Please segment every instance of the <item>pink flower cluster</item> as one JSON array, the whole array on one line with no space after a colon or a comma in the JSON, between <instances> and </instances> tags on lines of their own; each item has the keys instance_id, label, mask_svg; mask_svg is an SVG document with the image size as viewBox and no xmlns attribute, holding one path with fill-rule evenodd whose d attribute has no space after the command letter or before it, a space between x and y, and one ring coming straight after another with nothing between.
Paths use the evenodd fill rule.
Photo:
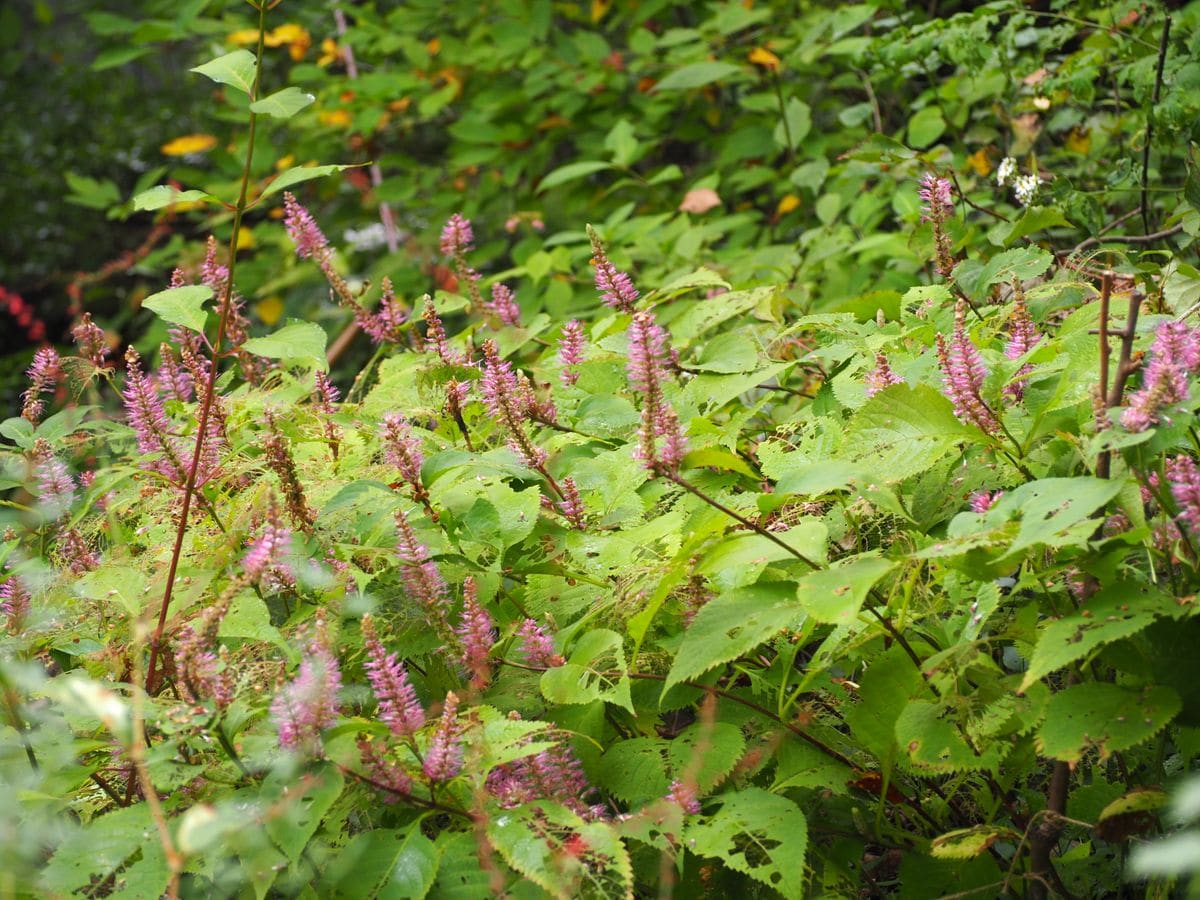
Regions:
<instances>
[{"instance_id":1,"label":"pink flower cluster","mask_svg":"<svg viewBox=\"0 0 1200 900\"><path fill-rule=\"evenodd\" d=\"M1012 360L1019 359L1036 345L1042 338L1028 311L1023 292L1018 282L1015 286L1014 310L1009 321L1009 338L1005 347L1005 358ZM1004 387L1004 395L1014 400L1020 400L1023 396L1027 381L1019 378ZM1032 367L1026 364L1019 370L1018 375L1029 372Z\"/></svg>"},{"instance_id":2,"label":"pink flower cluster","mask_svg":"<svg viewBox=\"0 0 1200 900\"><path fill-rule=\"evenodd\" d=\"M875 368L867 374L865 380L867 397L871 397L890 386L905 383L893 371L885 354L877 352L875 357L876 363Z\"/></svg>"},{"instance_id":3,"label":"pink flower cluster","mask_svg":"<svg viewBox=\"0 0 1200 900\"><path fill-rule=\"evenodd\" d=\"M410 487L414 501L423 502L428 500L429 494L422 481L421 472L424 461L421 441L412 431L411 427L400 413L388 413L384 415L380 429L385 459L398 470L402 480Z\"/></svg>"},{"instance_id":4,"label":"pink flower cluster","mask_svg":"<svg viewBox=\"0 0 1200 900\"><path fill-rule=\"evenodd\" d=\"M517 635L521 640L521 650L527 665L537 668L551 668L565 664L565 659L555 650L552 638L532 619L526 618L517 630Z\"/></svg>"},{"instance_id":5,"label":"pink flower cluster","mask_svg":"<svg viewBox=\"0 0 1200 900\"><path fill-rule=\"evenodd\" d=\"M41 395L52 390L63 375L58 354L52 347L44 347L35 352L31 365L26 374L30 381L30 385L23 395L22 417L35 424L39 422L45 408L45 402L41 399Z\"/></svg>"},{"instance_id":6,"label":"pink flower cluster","mask_svg":"<svg viewBox=\"0 0 1200 900\"><path fill-rule=\"evenodd\" d=\"M28 616L31 605L31 596L28 588L21 577L15 574L10 574L0 587L0 613L6 617L6 624L9 631L15 633L21 631Z\"/></svg>"},{"instance_id":7,"label":"pink flower cluster","mask_svg":"<svg viewBox=\"0 0 1200 900\"><path fill-rule=\"evenodd\" d=\"M562 367L560 379L564 386L575 384L579 378L578 367L583 361L586 341L582 323L576 320L571 320L564 324L559 341L559 360Z\"/></svg>"},{"instance_id":8,"label":"pink flower cluster","mask_svg":"<svg viewBox=\"0 0 1200 900\"><path fill-rule=\"evenodd\" d=\"M602 302L622 312L633 312L639 295L628 274L617 269L610 260L603 244L595 230L589 225L587 231L592 245L595 285L601 296Z\"/></svg>"},{"instance_id":9,"label":"pink flower cluster","mask_svg":"<svg viewBox=\"0 0 1200 900\"><path fill-rule=\"evenodd\" d=\"M953 212L953 189L950 181L927 172L923 177L918 193L924 205L922 209L922 221L929 221L933 231L935 246L935 269L944 277L949 277L953 273L954 263L951 239L946 229L946 223Z\"/></svg>"},{"instance_id":10,"label":"pink flower cluster","mask_svg":"<svg viewBox=\"0 0 1200 900\"><path fill-rule=\"evenodd\" d=\"M517 304L512 290L502 283L497 283L492 286L491 293L491 300L485 304L485 311L495 316L502 324L510 326L518 326L520 322L520 308Z\"/></svg>"},{"instance_id":11,"label":"pink flower cluster","mask_svg":"<svg viewBox=\"0 0 1200 900\"><path fill-rule=\"evenodd\" d=\"M250 549L243 561L243 570L250 581L260 585L264 591L272 592L295 586L295 575L287 560L291 549L291 531L283 525L276 499L271 495L261 535L250 544Z\"/></svg>"},{"instance_id":12,"label":"pink flower cluster","mask_svg":"<svg viewBox=\"0 0 1200 900\"><path fill-rule=\"evenodd\" d=\"M562 737L551 748L497 766L489 772L486 782L487 789L501 807L509 808L540 800L547 800L563 805L588 820L603 818L607 811L603 804L589 805L586 798L595 791L588 782L578 758Z\"/></svg>"},{"instance_id":13,"label":"pink flower cluster","mask_svg":"<svg viewBox=\"0 0 1200 900\"><path fill-rule=\"evenodd\" d=\"M987 372L979 352L968 336L965 327L966 304L960 300L956 308L954 332L948 344L941 334L937 334L937 353L944 378L943 383L947 397L952 401L956 416L965 423L974 425L986 433L993 434L1000 430L1000 423L991 410L983 400L980 394Z\"/></svg>"},{"instance_id":14,"label":"pink flower cluster","mask_svg":"<svg viewBox=\"0 0 1200 900\"><path fill-rule=\"evenodd\" d=\"M471 687L481 691L490 681L492 668L489 656L496 637L495 627L491 617L478 601L476 584L473 578L468 577L463 583L464 601L461 623L456 630L462 649L462 664L471 677Z\"/></svg>"},{"instance_id":15,"label":"pink flower cluster","mask_svg":"<svg viewBox=\"0 0 1200 900\"><path fill-rule=\"evenodd\" d=\"M340 710L338 695L341 685L341 675L339 665L322 631L308 646L295 678L278 692L270 707L271 715L276 725L280 747L289 750L314 750L318 748L320 732L335 723Z\"/></svg>"},{"instance_id":16,"label":"pink flower cluster","mask_svg":"<svg viewBox=\"0 0 1200 900\"><path fill-rule=\"evenodd\" d=\"M403 509L397 509L394 515L398 533L397 555L401 564L401 576L409 597L424 607L431 617L431 623L445 636L451 635L447 622L447 611L449 607L449 590L435 562L430 558L428 549L420 543Z\"/></svg>"},{"instance_id":17,"label":"pink flower cluster","mask_svg":"<svg viewBox=\"0 0 1200 900\"><path fill-rule=\"evenodd\" d=\"M1192 535L1200 537L1200 470L1192 456L1181 455L1167 461L1166 472L1172 495L1179 509L1178 521L1186 525Z\"/></svg>"},{"instance_id":18,"label":"pink flower cluster","mask_svg":"<svg viewBox=\"0 0 1200 900\"><path fill-rule=\"evenodd\" d=\"M378 705L378 716L394 736L402 739L409 737L425 725L425 713L408 678L407 672L395 654L386 651L375 630L373 618L369 614L362 617L362 631L368 655L368 659L364 667Z\"/></svg>"},{"instance_id":19,"label":"pink flower cluster","mask_svg":"<svg viewBox=\"0 0 1200 900\"><path fill-rule=\"evenodd\" d=\"M686 443L677 414L663 394L662 385L669 377L667 339L665 331L656 323L651 312L639 312L634 314L628 333L629 340L627 374L630 385L642 395L641 421L637 456L651 472L675 474L686 452Z\"/></svg>"},{"instance_id":20,"label":"pink flower cluster","mask_svg":"<svg viewBox=\"0 0 1200 900\"><path fill-rule=\"evenodd\" d=\"M1144 371L1141 389L1130 395L1128 405L1122 415L1122 424L1128 431L1141 432L1159 422L1165 408L1180 403L1188 397L1189 375L1200 370L1200 332L1179 321L1164 322L1158 327L1150 352L1150 361Z\"/></svg>"},{"instance_id":21,"label":"pink flower cluster","mask_svg":"<svg viewBox=\"0 0 1200 900\"><path fill-rule=\"evenodd\" d=\"M455 692L449 692L446 697L442 714L427 747L422 766L423 773L431 782L440 783L450 781L463 770L463 752L457 722L459 699Z\"/></svg>"},{"instance_id":22,"label":"pink flower cluster","mask_svg":"<svg viewBox=\"0 0 1200 900\"><path fill-rule=\"evenodd\" d=\"M542 469L548 457L544 450L533 443L526 430L526 424L530 416L532 389L523 390L510 363L499 356L494 342L489 340L484 343L484 374L479 386L484 402L492 416L504 427L508 434L510 448L531 468Z\"/></svg>"}]
</instances>

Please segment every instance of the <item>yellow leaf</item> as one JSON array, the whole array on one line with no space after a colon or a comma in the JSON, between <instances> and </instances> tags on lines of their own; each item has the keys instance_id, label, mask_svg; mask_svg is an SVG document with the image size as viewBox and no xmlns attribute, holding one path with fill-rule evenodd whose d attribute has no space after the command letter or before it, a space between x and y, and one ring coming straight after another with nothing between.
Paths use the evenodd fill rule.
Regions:
<instances>
[{"instance_id":1,"label":"yellow leaf","mask_svg":"<svg viewBox=\"0 0 1200 900\"><path fill-rule=\"evenodd\" d=\"M751 50L748 58L751 63L758 65L773 72L778 72L781 65L780 59L773 53L769 50L763 47L756 47Z\"/></svg>"},{"instance_id":2,"label":"yellow leaf","mask_svg":"<svg viewBox=\"0 0 1200 900\"><path fill-rule=\"evenodd\" d=\"M322 124L337 127L345 127L349 125L351 121L351 117L348 111L343 109L321 111L318 115L319 120Z\"/></svg>"},{"instance_id":3,"label":"yellow leaf","mask_svg":"<svg viewBox=\"0 0 1200 900\"><path fill-rule=\"evenodd\" d=\"M435 37L426 42L426 49L431 56L436 56L440 52L441 46L440 38Z\"/></svg>"},{"instance_id":4,"label":"yellow leaf","mask_svg":"<svg viewBox=\"0 0 1200 900\"><path fill-rule=\"evenodd\" d=\"M192 134L179 137L161 146L159 151L168 156L181 156L189 154L206 152L214 147L217 143L216 137L206 134Z\"/></svg>"},{"instance_id":5,"label":"yellow leaf","mask_svg":"<svg viewBox=\"0 0 1200 900\"><path fill-rule=\"evenodd\" d=\"M295 161L294 155L289 154L279 159L275 164L276 171L283 171L293 166Z\"/></svg>"},{"instance_id":6,"label":"yellow leaf","mask_svg":"<svg viewBox=\"0 0 1200 900\"><path fill-rule=\"evenodd\" d=\"M787 194L779 201L776 211L776 216L780 217L793 211L801 205L801 200L797 195L791 194Z\"/></svg>"},{"instance_id":7,"label":"yellow leaf","mask_svg":"<svg viewBox=\"0 0 1200 900\"><path fill-rule=\"evenodd\" d=\"M252 231L247 228L242 228L238 230L237 250L254 248L256 240Z\"/></svg>"},{"instance_id":8,"label":"yellow leaf","mask_svg":"<svg viewBox=\"0 0 1200 900\"><path fill-rule=\"evenodd\" d=\"M278 296L272 295L256 303L254 307L255 312L261 321L266 325L271 326L278 322L284 311L284 304Z\"/></svg>"},{"instance_id":9,"label":"yellow leaf","mask_svg":"<svg viewBox=\"0 0 1200 900\"><path fill-rule=\"evenodd\" d=\"M982 177L988 176L993 169L989 151L991 147L983 147L974 153L968 156L967 161L972 170Z\"/></svg>"},{"instance_id":10,"label":"yellow leaf","mask_svg":"<svg viewBox=\"0 0 1200 900\"><path fill-rule=\"evenodd\" d=\"M336 42L330 38L325 38L322 42L320 47L321 53L317 61L317 65L321 67L325 67L339 60L341 56L341 52Z\"/></svg>"},{"instance_id":11,"label":"yellow leaf","mask_svg":"<svg viewBox=\"0 0 1200 900\"><path fill-rule=\"evenodd\" d=\"M256 44L258 39L258 29L242 29L232 33L226 38L226 42L238 46L242 46Z\"/></svg>"},{"instance_id":12,"label":"yellow leaf","mask_svg":"<svg viewBox=\"0 0 1200 900\"><path fill-rule=\"evenodd\" d=\"M591 7L591 20L594 24L600 22L607 14L612 6L612 0L592 0Z\"/></svg>"},{"instance_id":13,"label":"yellow leaf","mask_svg":"<svg viewBox=\"0 0 1200 900\"><path fill-rule=\"evenodd\" d=\"M1076 128L1071 130L1066 139L1066 146L1071 152L1086 156L1090 150L1090 132L1085 129L1080 129Z\"/></svg>"}]
</instances>

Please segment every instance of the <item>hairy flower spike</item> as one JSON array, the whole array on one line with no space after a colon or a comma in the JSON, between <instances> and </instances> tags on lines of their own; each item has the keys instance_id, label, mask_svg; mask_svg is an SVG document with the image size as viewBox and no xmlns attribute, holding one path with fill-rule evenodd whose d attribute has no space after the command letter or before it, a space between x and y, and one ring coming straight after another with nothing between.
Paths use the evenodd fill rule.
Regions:
<instances>
[{"instance_id":1,"label":"hairy flower spike","mask_svg":"<svg viewBox=\"0 0 1200 900\"><path fill-rule=\"evenodd\" d=\"M430 497L422 481L421 472L424 461L421 441L413 433L411 427L400 413L386 413L379 430L383 441L385 459L398 470L402 480L410 487L414 501L426 503Z\"/></svg>"},{"instance_id":2,"label":"hairy flower spike","mask_svg":"<svg viewBox=\"0 0 1200 900\"><path fill-rule=\"evenodd\" d=\"M489 657L496 635L494 624L489 614L478 601L476 584L473 578L468 577L463 584L464 598L462 620L456 631L462 646L462 664L471 677L470 686L476 690L484 689L490 680L492 668Z\"/></svg>"},{"instance_id":3,"label":"hairy flower spike","mask_svg":"<svg viewBox=\"0 0 1200 900\"><path fill-rule=\"evenodd\" d=\"M671 785L666 798L676 804L688 815L695 815L700 813L701 809L695 786L687 784L677 779Z\"/></svg>"},{"instance_id":4,"label":"hairy flower spike","mask_svg":"<svg viewBox=\"0 0 1200 900\"><path fill-rule=\"evenodd\" d=\"M585 798L595 791L588 783L580 762L565 739L565 735L540 735L536 738L556 737L560 739L548 749L536 754L521 757L496 767L489 773L486 783L487 789L501 807L508 808L539 800L549 800L567 807L585 819L600 818L604 813L604 806L589 806Z\"/></svg>"},{"instance_id":5,"label":"hairy flower spike","mask_svg":"<svg viewBox=\"0 0 1200 900\"><path fill-rule=\"evenodd\" d=\"M924 204L922 208L922 221L930 222L934 236L935 248L935 269L944 277L950 277L954 267L951 238L946 230L946 222L953 213L953 191L951 182L932 173L927 173L923 176L918 194Z\"/></svg>"},{"instance_id":6,"label":"hairy flower spike","mask_svg":"<svg viewBox=\"0 0 1200 900\"><path fill-rule=\"evenodd\" d=\"M1004 491L989 492L987 491L980 491L973 494L970 498L969 505L972 512L979 514L986 513L1003 496Z\"/></svg>"},{"instance_id":7,"label":"hairy flower spike","mask_svg":"<svg viewBox=\"0 0 1200 900\"><path fill-rule=\"evenodd\" d=\"M578 530L586 530L585 516L586 510L574 479L572 476L567 476L562 479L560 484L563 494L563 498L557 505L558 509L571 526Z\"/></svg>"},{"instance_id":8,"label":"hairy flower spike","mask_svg":"<svg viewBox=\"0 0 1200 900\"><path fill-rule=\"evenodd\" d=\"M570 320L563 326L559 342L559 360L562 367L560 378L563 385L567 386L575 384L579 379L578 366L584 361L585 337L582 323L576 320Z\"/></svg>"},{"instance_id":9,"label":"hairy flower spike","mask_svg":"<svg viewBox=\"0 0 1200 900\"><path fill-rule=\"evenodd\" d=\"M403 510L398 508L394 514L398 534L397 543L397 554L402 567L400 573L409 597L424 607L431 619L431 623L443 637L452 642L457 641L447 622L447 610L450 604L449 590L436 564L430 557L427 547L420 543Z\"/></svg>"},{"instance_id":10,"label":"hairy flower spike","mask_svg":"<svg viewBox=\"0 0 1200 900\"><path fill-rule=\"evenodd\" d=\"M486 311L496 316L503 325L518 326L520 322L520 309L516 302L513 292L505 284L497 283L492 286L491 293L491 301L484 305Z\"/></svg>"},{"instance_id":11,"label":"hairy flower spike","mask_svg":"<svg viewBox=\"0 0 1200 900\"><path fill-rule=\"evenodd\" d=\"M666 332L656 324L652 312L639 312L634 314L628 334L629 340L627 373L630 385L642 395L641 423L639 429L639 440L636 456L654 473L676 473L686 451L686 443L677 414L663 395L662 384L669 376L669 354Z\"/></svg>"},{"instance_id":12,"label":"hairy flower spike","mask_svg":"<svg viewBox=\"0 0 1200 900\"><path fill-rule=\"evenodd\" d=\"M13 633L19 633L23 628L31 607L31 596L29 590L20 576L11 573L0 587L0 611L6 618L6 624L9 631Z\"/></svg>"},{"instance_id":13,"label":"hairy flower spike","mask_svg":"<svg viewBox=\"0 0 1200 900\"><path fill-rule=\"evenodd\" d=\"M182 402L190 402L193 394L193 376L186 366L176 359L173 349L168 343L162 343L159 350L160 364L159 369L155 376L155 381L159 391Z\"/></svg>"},{"instance_id":14,"label":"hairy flower spike","mask_svg":"<svg viewBox=\"0 0 1200 900\"><path fill-rule=\"evenodd\" d=\"M521 641L521 651L528 665L539 668L549 668L563 665L565 661L563 657L555 651L552 639L533 619L526 618L516 632Z\"/></svg>"},{"instance_id":15,"label":"hairy flower spike","mask_svg":"<svg viewBox=\"0 0 1200 900\"><path fill-rule=\"evenodd\" d=\"M480 383L480 389L486 406L493 417L501 423L508 432L510 448L531 468L538 469L543 467L547 458L547 452L533 444L526 430L526 424L530 413L527 395L522 392L511 364L499 356L494 342L489 340L484 343L484 375Z\"/></svg>"},{"instance_id":16,"label":"hairy flower spike","mask_svg":"<svg viewBox=\"0 0 1200 900\"><path fill-rule=\"evenodd\" d=\"M59 356L52 347L44 347L35 352L31 365L26 373L30 381L30 385L23 395L22 417L35 424L39 422L46 406L40 395L52 390L62 374Z\"/></svg>"},{"instance_id":17,"label":"hairy flower spike","mask_svg":"<svg viewBox=\"0 0 1200 900\"><path fill-rule=\"evenodd\" d=\"M289 750L311 749L319 746L319 736L321 731L332 726L336 721L340 708L337 696L341 686L341 675L337 660L333 654L322 631L308 646L295 678L281 689L271 705L271 714L276 724L280 746Z\"/></svg>"},{"instance_id":18,"label":"hairy flower spike","mask_svg":"<svg viewBox=\"0 0 1200 900\"><path fill-rule=\"evenodd\" d=\"M140 363L140 358L134 348L128 347L126 354L127 371L123 393L124 404L128 421L135 433L138 451L143 454L162 454L159 458L149 463L148 468L161 474L176 484L183 484L186 479L186 470L182 458L183 446L170 432L171 428L158 391L150 379L143 374Z\"/></svg>"},{"instance_id":19,"label":"hairy flower spike","mask_svg":"<svg viewBox=\"0 0 1200 900\"><path fill-rule=\"evenodd\" d=\"M334 460L338 458L342 431L333 420L336 410L336 405L340 398L340 394L337 388L324 372L318 371L315 376L315 384L316 398L314 405L318 413L326 440L329 444Z\"/></svg>"},{"instance_id":20,"label":"hairy flower spike","mask_svg":"<svg viewBox=\"0 0 1200 900\"><path fill-rule=\"evenodd\" d=\"M890 386L905 383L902 379L894 373L885 354L878 351L875 356L876 364L874 369L868 373L865 379L867 397L871 397Z\"/></svg>"},{"instance_id":21,"label":"hairy flower spike","mask_svg":"<svg viewBox=\"0 0 1200 900\"><path fill-rule=\"evenodd\" d=\"M209 699L215 702L218 709L225 709L232 703L235 693L230 667L222 665L218 655L212 649L217 637L218 630L228 608L228 602L223 602L206 609L198 619L181 630L175 644L175 658L178 686L190 702L201 703Z\"/></svg>"},{"instance_id":22,"label":"hairy flower spike","mask_svg":"<svg viewBox=\"0 0 1200 900\"><path fill-rule=\"evenodd\" d=\"M67 528L59 530L57 551L58 557L71 573L78 576L94 570L100 565L100 554L92 550L78 530L73 528Z\"/></svg>"},{"instance_id":23,"label":"hairy flower spike","mask_svg":"<svg viewBox=\"0 0 1200 900\"><path fill-rule=\"evenodd\" d=\"M277 476L284 494L285 504L295 526L306 533L312 533L315 523L315 512L309 505L303 488L299 479L289 443L280 432L274 413L268 412L266 416L269 433L263 445L266 463Z\"/></svg>"},{"instance_id":24,"label":"hairy flower spike","mask_svg":"<svg viewBox=\"0 0 1200 900\"><path fill-rule=\"evenodd\" d=\"M33 453L35 468L35 475L38 481L38 497L45 515L52 521L57 520L67 513L76 499L75 485L66 465L56 457L49 443L40 438L35 441Z\"/></svg>"},{"instance_id":25,"label":"hairy flower spike","mask_svg":"<svg viewBox=\"0 0 1200 900\"><path fill-rule=\"evenodd\" d=\"M296 247L297 256L301 258L314 258L319 260L328 254L329 250L327 239L308 210L299 203L292 193L284 192L284 221L286 230Z\"/></svg>"},{"instance_id":26,"label":"hairy flower spike","mask_svg":"<svg viewBox=\"0 0 1200 900\"><path fill-rule=\"evenodd\" d=\"M250 581L260 585L264 591L274 592L295 586L295 575L287 561L291 548L291 531L282 524L279 507L273 494L268 500L268 511L260 536L249 544L250 548L243 561L243 570Z\"/></svg>"},{"instance_id":27,"label":"hairy flower spike","mask_svg":"<svg viewBox=\"0 0 1200 900\"><path fill-rule=\"evenodd\" d=\"M937 335L937 354L944 377L943 381L947 397L952 401L956 416L965 423L974 425L989 435L1000 431L1000 424L991 410L983 401L980 394L987 372L978 350L967 335L965 326L966 304L960 300L956 307L955 328L949 345L941 334Z\"/></svg>"},{"instance_id":28,"label":"hairy flower spike","mask_svg":"<svg viewBox=\"0 0 1200 900\"><path fill-rule=\"evenodd\" d=\"M71 332L81 357L88 360L97 368L103 368L107 357L111 352L103 330L96 325L92 319L91 314L84 312L80 322L72 327Z\"/></svg>"},{"instance_id":29,"label":"hairy flower spike","mask_svg":"<svg viewBox=\"0 0 1200 900\"><path fill-rule=\"evenodd\" d=\"M1164 408L1180 403L1188 397L1188 375L1200 368L1200 333L1182 322L1172 321L1159 325L1150 352L1150 361L1144 371L1142 388L1130 395L1128 406L1122 415L1122 424L1128 431L1139 432L1145 430L1158 422Z\"/></svg>"},{"instance_id":30,"label":"hairy flower spike","mask_svg":"<svg viewBox=\"0 0 1200 900\"><path fill-rule=\"evenodd\" d=\"M463 365L465 361L461 353L452 350L449 346L443 324L431 299L426 296L422 316L426 324L426 333L424 341L424 346L427 351L431 350L438 355L446 365Z\"/></svg>"},{"instance_id":31,"label":"hairy flower spike","mask_svg":"<svg viewBox=\"0 0 1200 900\"><path fill-rule=\"evenodd\" d=\"M399 802L398 797L411 794L413 783L412 778L392 759L387 754L383 741L372 740L365 735L360 735L356 742L360 753L360 757L371 781L384 792L384 802L390 804Z\"/></svg>"},{"instance_id":32,"label":"hairy flower spike","mask_svg":"<svg viewBox=\"0 0 1200 900\"><path fill-rule=\"evenodd\" d=\"M1019 281L1014 281L1014 309L1009 320L1009 338L1005 347L1006 359L1017 360L1030 350L1041 340L1042 336L1029 314L1023 289ZM1020 400L1023 396L1027 383L1027 379L1018 379L1005 386L1004 395L1014 400ZM1017 374L1022 375L1032 370L1031 366L1027 364L1021 367Z\"/></svg>"},{"instance_id":33,"label":"hairy flower spike","mask_svg":"<svg viewBox=\"0 0 1200 900\"><path fill-rule=\"evenodd\" d=\"M454 213L446 223L441 233L440 244L440 251L447 256L453 256L462 254L471 249L473 244L474 238L471 222L459 213Z\"/></svg>"},{"instance_id":34,"label":"hairy flower spike","mask_svg":"<svg viewBox=\"0 0 1200 900\"><path fill-rule=\"evenodd\" d=\"M463 752L458 732L456 717L460 698L453 692L449 692L445 700L443 711L426 751L422 767L425 775L431 782L447 782L454 778L463 770Z\"/></svg>"},{"instance_id":35,"label":"hairy flower spike","mask_svg":"<svg viewBox=\"0 0 1200 900\"><path fill-rule=\"evenodd\" d=\"M360 306L354 306L355 319L361 329L377 344L385 342L398 342L402 337L402 330L409 318L402 304L397 300L391 279L385 275L381 283L381 297L378 309L372 314Z\"/></svg>"},{"instance_id":36,"label":"hairy flower spike","mask_svg":"<svg viewBox=\"0 0 1200 900\"><path fill-rule=\"evenodd\" d=\"M603 243L593 228L588 224L587 232L592 244L595 286L601 294L602 302L623 312L633 312L639 295L629 275L617 269L610 260Z\"/></svg>"},{"instance_id":37,"label":"hairy flower spike","mask_svg":"<svg viewBox=\"0 0 1200 900\"><path fill-rule=\"evenodd\" d=\"M407 673L396 654L387 652L376 633L373 618L368 614L362 618L362 631L368 656L364 668L378 704L378 718L387 726L393 735L399 738L407 738L425 725L425 714L409 681Z\"/></svg>"},{"instance_id":38,"label":"hairy flower spike","mask_svg":"<svg viewBox=\"0 0 1200 900\"><path fill-rule=\"evenodd\" d=\"M1192 456L1180 455L1166 462L1166 472L1172 495L1179 509L1178 522L1186 525L1193 536L1200 536L1200 470Z\"/></svg>"}]
</instances>

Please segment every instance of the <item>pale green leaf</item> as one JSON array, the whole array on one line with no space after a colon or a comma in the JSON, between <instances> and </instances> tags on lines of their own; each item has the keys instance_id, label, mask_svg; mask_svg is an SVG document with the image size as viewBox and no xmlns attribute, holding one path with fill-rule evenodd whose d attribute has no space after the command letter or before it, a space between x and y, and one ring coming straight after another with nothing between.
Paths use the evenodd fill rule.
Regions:
<instances>
[{"instance_id":1,"label":"pale green leaf","mask_svg":"<svg viewBox=\"0 0 1200 900\"><path fill-rule=\"evenodd\" d=\"M169 185L157 185L139 193L133 197L132 204L134 211L152 211L178 203L191 202L219 202L215 197L203 191L197 190L180 190Z\"/></svg>"},{"instance_id":2,"label":"pale green leaf","mask_svg":"<svg viewBox=\"0 0 1200 900\"><path fill-rule=\"evenodd\" d=\"M290 168L282 173L271 182L262 192L259 200L285 190L293 185L350 169L356 167L352 165L344 165L331 164L327 165L296 167Z\"/></svg>"},{"instance_id":3,"label":"pale green leaf","mask_svg":"<svg viewBox=\"0 0 1200 900\"><path fill-rule=\"evenodd\" d=\"M599 161L581 161L562 166L549 172L539 183L538 188L539 192L601 171L614 168L611 163Z\"/></svg>"},{"instance_id":4,"label":"pale green leaf","mask_svg":"<svg viewBox=\"0 0 1200 900\"><path fill-rule=\"evenodd\" d=\"M263 337L246 340L241 348L252 354L274 359L299 360L312 363L315 367L323 371L329 370L326 359L326 332L316 323L295 320L289 320L288 324L274 333Z\"/></svg>"},{"instance_id":5,"label":"pale green leaf","mask_svg":"<svg viewBox=\"0 0 1200 900\"><path fill-rule=\"evenodd\" d=\"M212 289L206 285L187 285L162 291L143 299L142 305L153 312L160 318L169 323L182 326L203 335L208 315L203 308L204 303L214 295Z\"/></svg>"},{"instance_id":6,"label":"pale green leaf","mask_svg":"<svg viewBox=\"0 0 1200 900\"><path fill-rule=\"evenodd\" d=\"M250 104L250 110L257 114L264 114L279 119L285 119L289 118L315 101L315 97L311 94L303 92L298 87L290 86Z\"/></svg>"},{"instance_id":7,"label":"pale green leaf","mask_svg":"<svg viewBox=\"0 0 1200 900\"><path fill-rule=\"evenodd\" d=\"M720 795L720 809L686 828L683 844L696 854L719 859L728 867L772 888L785 897L800 897L804 895L805 870L804 863L807 846L807 823L804 815L793 801L754 787Z\"/></svg>"},{"instance_id":8,"label":"pale green leaf","mask_svg":"<svg viewBox=\"0 0 1200 900\"><path fill-rule=\"evenodd\" d=\"M668 90L684 90L697 88L724 79L741 72L740 67L729 63L714 61L706 61L687 65L671 73L654 85L652 92Z\"/></svg>"},{"instance_id":9,"label":"pale green leaf","mask_svg":"<svg viewBox=\"0 0 1200 900\"><path fill-rule=\"evenodd\" d=\"M1104 682L1086 682L1071 686L1053 695L1048 704L1045 718L1037 734L1038 751L1043 755L1071 763L1078 762L1088 750L1096 749L1102 761L1115 753L1131 748L1154 736L1172 720L1182 707L1179 697L1171 688L1150 685L1140 688L1130 688Z\"/></svg>"},{"instance_id":10,"label":"pale green leaf","mask_svg":"<svg viewBox=\"0 0 1200 900\"><path fill-rule=\"evenodd\" d=\"M189 70L204 75L215 82L233 87L249 95L254 87L257 65L255 55L244 49L239 49Z\"/></svg>"},{"instance_id":11,"label":"pale green leaf","mask_svg":"<svg viewBox=\"0 0 1200 900\"><path fill-rule=\"evenodd\" d=\"M855 619L870 590L878 580L895 568L896 562L879 557L864 554L837 562L828 569L808 573L799 582L797 596L801 609L818 622L834 624L847 624Z\"/></svg>"}]
</instances>

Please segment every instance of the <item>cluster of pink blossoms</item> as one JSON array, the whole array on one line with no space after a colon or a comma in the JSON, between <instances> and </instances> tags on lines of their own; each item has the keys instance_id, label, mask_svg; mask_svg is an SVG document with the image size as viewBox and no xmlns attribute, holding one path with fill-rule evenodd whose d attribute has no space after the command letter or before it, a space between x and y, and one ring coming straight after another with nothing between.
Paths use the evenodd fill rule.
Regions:
<instances>
[{"instance_id":1,"label":"cluster of pink blossoms","mask_svg":"<svg viewBox=\"0 0 1200 900\"><path fill-rule=\"evenodd\" d=\"M1150 352L1150 361L1144 371L1141 389L1130 395L1128 405L1122 415L1121 424L1130 431L1141 432L1159 422L1165 409L1181 402L1188 397L1189 376L1200 370L1200 331L1178 321L1170 321L1158 326Z\"/></svg>"},{"instance_id":2,"label":"cluster of pink blossoms","mask_svg":"<svg viewBox=\"0 0 1200 900\"><path fill-rule=\"evenodd\" d=\"M939 333L936 338L938 359L944 376L943 381L946 394L952 402L956 416L965 423L974 425L989 435L1000 431L1000 422L981 397L981 392L987 372L979 352L967 334L965 325L966 303L960 300L956 307L954 331L949 343Z\"/></svg>"},{"instance_id":3,"label":"cluster of pink blossoms","mask_svg":"<svg viewBox=\"0 0 1200 900\"><path fill-rule=\"evenodd\" d=\"M650 312L639 312L634 314L628 333L629 340L627 374L630 385L643 396L637 456L649 470L658 474L676 474L686 451L686 443L677 414L663 392L663 385L669 378L667 337Z\"/></svg>"}]
</instances>

